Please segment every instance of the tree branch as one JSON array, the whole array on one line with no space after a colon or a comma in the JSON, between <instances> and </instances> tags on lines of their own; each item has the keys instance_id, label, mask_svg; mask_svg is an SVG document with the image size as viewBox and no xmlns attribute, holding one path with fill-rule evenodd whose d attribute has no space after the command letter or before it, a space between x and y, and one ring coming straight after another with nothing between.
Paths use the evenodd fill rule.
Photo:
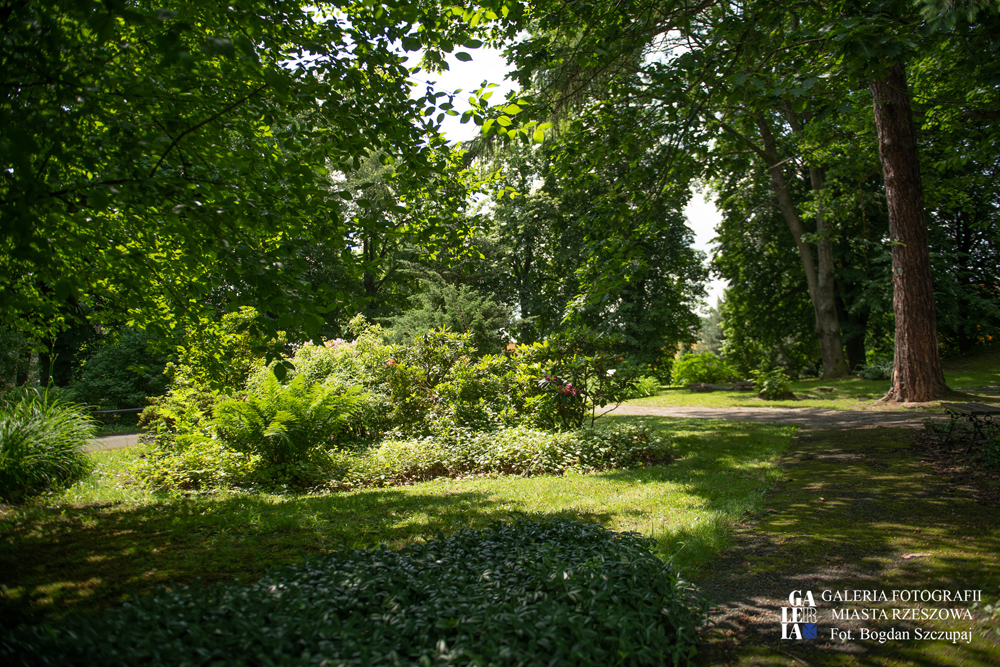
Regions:
<instances>
[{"instance_id":1,"label":"tree branch","mask_svg":"<svg viewBox=\"0 0 1000 667\"><path fill-rule=\"evenodd\" d=\"M249 100L268 86L264 84L244 97L232 103L214 115L200 122L180 133L171 143L147 177L152 178L159 169L166 158L185 136L221 117L233 109Z\"/></svg>"}]
</instances>

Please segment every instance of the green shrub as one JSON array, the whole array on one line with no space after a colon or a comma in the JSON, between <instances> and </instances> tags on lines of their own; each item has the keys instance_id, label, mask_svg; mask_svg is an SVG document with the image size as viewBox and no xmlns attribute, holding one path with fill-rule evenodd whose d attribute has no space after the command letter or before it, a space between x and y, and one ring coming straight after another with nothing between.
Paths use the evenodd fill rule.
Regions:
<instances>
[{"instance_id":1,"label":"green shrub","mask_svg":"<svg viewBox=\"0 0 1000 667\"><path fill-rule=\"evenodd\" d=\"M738 380L737 372L726 361L709 352L698 354L689 353L684 355L674 363L672 379L672 385L685 385L691 383L698 383L721 384Z\"/></svg>"},{"instance_id":2,"label":"green shrub","mask_svg":"<svg viewBox=\"0 0 1000 667\"><path fill-rule=\"evenodd\" d=\"M694 655L698 629L708 615L705 599L654 553L655 542L632 533L616 533L595 525L575 522L521 520L458 533L394 551L386 548L335 552L272 572L253 585L181 586L137 599L98 618L78 618L52 626L21 627L0 641L0 657L9 665L199 665L221 660L230 665L524 665L687 665Z\"/></svg>"},{"instance_id":3,"label":"green shrub","mask_svg":"<svg viewBox=\"0 0 1000 667\"><path fill-rule=\"evenodd\" d=\"M591 427L597 417L596 408L620 404L639 381L646 367L632 363L623 356L612 351L617 345L616 338L599 335L589 330L573 328L558 333L543 342L519 347L518 383L525 393L523 412L526 420L545 428L581 428L589 415Z\"/></svg>"},{"instance_id":4,"label":"green shrub","mask_svg":"<svg viewBox=\"0 0 1000 667\"><path fill-rule=\"evenodd\" d=\"M177 364L169 364L167 370L173 386L190 386L205 387L218 391L241 391L245 386L250 374L264 362L258 355L259 351L269 346L284 345L283 335L277 340L265 340L255 333L254 325L259 315L253 307L242 307L239 311L225 314L219 321L203 321L199 327L190 329L185 335L181 354Z\"/></svg>"},{"instance_id":5,"label":"green shrub","mask_svg":"<svg viewBox=\"0 0 1000 667\"><path fill-rule=\"evenodd\" d=\"M86 475L90 469L90 461L81 449L94 437L95 424L80 406L59 399L49 392L26 389L14 389L0 395L0 497L10 500L17 500L24 496L73 483Z\"/></svg>"},{"instance_id":6,"label":"green shrub","mask_svg":"<svg viewBox=\"0 0 1000 667\"><path fill-rule=\"evenodd\" d=\"M73 396L77 401L105 409L118 409L143 407L147 397L164 395L167 387L167 377L164 372L169 359L168 353L151 349L152 339L144 332L133 329L125 329L106 337L85 361L77 373L71 385Z\"/></svg>"},{"instance_id":7,"label":"green shrub","mask_svg":"<svg viewBox=\"0 0 1000 667\"><path fill-rule=\"evenodd\" d=\"M755 389L760 397L769 400L780 400L794 397L791 392L790 378L780 369L765 370L761 369L753 373Z\"/></svg>"},{"instance_id":8,"label":"green shrub","mask_svg":"<svg viewBox=\"0 0 1000 667\"><path fill-rule=\"evenodd\" d=\"M308 458L312 449L333 447L357 405L360 390L354 387L340 394L336 388L326 384L308 384L304 375L297 376L287 385L282 385L272 373L256 391L249 392L244 399L225 398L217 404L212 424L220 440L233 450L261 457L261 465L266 468L300 462Z\"/></svg>"},{"instance_id":9,"label":"green shrub","mask_svg":"<svg viewBox=\"0 0 1000 667\"><path fill-rule=\"evenodd\" d=\"M133 463L131 471L133 477L152 488L159 490L179 489L183 490L202 489L218 489L230 487L246 488L254 485L256 481L255 475L259 468L259 457L235 451L217 439L188 435L175 440L157 444L153 450Z\"/></svg>"},{"instance_id":10,"label":"green shrub","mask_svg":"<svg viewBox=\"0 0 1000 667\"><path fill-rule=\"evenodd\" d=\"M284 380L291 381L303 375L308 383L321 383L341 391L359 387L366 392L359 397L357 406L343 428L344 438L354 440L375 440L393 428L393 403L388 391L387 380L390 370L386 365L394 348L381 342L381 327L365 325L361 336L354 343L341 340L327 341L318 345L310 342L298 348L291 360L293 367ZM247 391L255 391L272 374L269 368L262 368L253 373L247 383Z\"/></svg>"},{"instance_id":11,"label":"green shrub","mask_svg":"<svg viewBox=\"0 0 1000 667\"><path fill-rule=\"evenodd\" d=\"M625 399L641 398L655 395L660 389L661 384L659 378L648 376L643 376L639 378L634 387L625 394Z\"/></svg>"},{"instance_id":12,"label":"green shrub","mask_svg":"<svg viewBox=\"0 0 1000 667\"><path fill-rule=\"evenodd\" d=\"M461 358L452 366L448 375L434 389L438 402L431 410L436 420L445 420L452 425L480 430L491 430L498 427L512 425L518 421L515 363L505 355L486 355L473 362L466 358Z\"/></svg>"},{"instance_id":13,"label":"green shrub","mask_svg":"<svg viewBox=\"0 0 1000 667\"><path fill-rule=\"evenodd\" d=\"M219 393L206 387L187 385L174 385L165 396L148 399L149 404L139 416L138 424L161 443L189 437L204 438L212 436L211 421L214 415L215 405L223 398Z\"/></svg>"},{"instance_id":14,"label":"green shrub","mask_svg":"<svg viewBox=\"0 0 1000 667\"><path fill-rule=\"evenodd\" d=\"M859 366L856 370L856 374L860 377L867 380L886 380L890 379L893 371L893 358L882 357L874 359L868 364Z\"/></svg>"},{"instance_id":15,"label":"green shrub","mask_svg":"<svg viewBox=\"0 0 1000 667\"><path fill-rule=\"evenodd\" d=\"M447 476L452 477L492 474L514 474L518 475L561 474L568 471L583 473L668 462L672 460L672 444L647 428L633 425L616 425L610 427L553 433L520 426L506 428L493 432L479 432L466 428L450 428L431 436L386 440L360 454L341 456L337 462L340 477L331 481L333 488L348 488L397 485Z\"/></svg>"}]
</instances>

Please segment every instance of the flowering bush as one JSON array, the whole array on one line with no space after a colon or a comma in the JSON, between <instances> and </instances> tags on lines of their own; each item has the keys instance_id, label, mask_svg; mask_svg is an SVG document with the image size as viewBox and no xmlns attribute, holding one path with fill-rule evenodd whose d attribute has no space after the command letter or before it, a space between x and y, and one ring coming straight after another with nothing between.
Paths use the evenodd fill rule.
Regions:
<instances>
[{"instance_id":1,"label":"flowering bush","mask_svg":"<svg viewBox=\"0 0 1000 667\"><path fill-rule=\"evenodd\" d=\"M614 341L586 330L574 329L552 337L544 342L520 348L521 362L518 370L522 381L535 382L534 391L529 390L526 406L537 424L547 428L580 428L589 414L591 427L597 416L597 409L611 405L618 406L638 384L646 367L632 363L612 350Z\"/></svg>"}]
</instances>

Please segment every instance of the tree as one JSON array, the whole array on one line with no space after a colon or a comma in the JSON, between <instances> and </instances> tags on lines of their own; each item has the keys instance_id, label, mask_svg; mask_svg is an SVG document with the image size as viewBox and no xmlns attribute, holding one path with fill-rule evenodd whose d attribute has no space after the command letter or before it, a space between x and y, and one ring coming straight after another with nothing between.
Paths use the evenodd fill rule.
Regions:
<instances>
[{"instance_id":1,"label":"tree","mask_svg":"<svg viewBox=\"0 0 1000 667\"><path fill-rule=\"evenodd\" d=\"M0 322L48 340L61 305L73 298L88 308L97 300L141 327L170 330L220 304L226 310L253 303L263 315L257 327L308 334L323 326L323 314L350 303L350 293L309 283L305 250L311 242L346 248L355 224L340 215L341 192L328 188L328 166L358 168L363 158L380 151L406 193L432 198L454 165L435 128L436 94L412 100L404 58L389 47L397 42L411 50L427 46L432 60L461 43L474 45L472 23L436 2L332 3L284 2L184 3L171 11L147 0L6 2L0 12L0 28L5 36L0 65ZM485 0L475 10L516 19L520 9L501 0ZM436 219L414 220L431 241Z\"/></svg>"},{"instance_id":2,"label":"tree","mask_svg":"<svg viewBox=\"0 0 1000 667\"><path fill-rule=\"evenodd\" d=\"M873 80L871 84L888 207L892 248L892 272L896 329L893 379L886 401L925 401L942 397L947 391L940 359L933 288L919 159L908 90L903 64L889 65L883 77Z\"/></svg>"},{"instance_id":3,"label":"tree","mask_svg":"<svg viewBox=\"0 0 1000 667\"><path fill-rule=\"evenodd\" d=\"M471 286L447 284L438 274L426 272L419 280L422 290L411 299L414 307L393 318L389 331L400 342L408 342L421 334L444 327L458 333L472 333L472 345L479 354L499 354L503 352L511 329L511 316L508 310L487 296L480 294Z\"/></svg>"},{"instance_id":4,"label":"tree","mask_svg":"<svg viewBox=\"0 0 1000 667\"><path fill-rule=\"evenodd\" d=\"M828 224L827 168L821 147L801 144L789 153L783 152L782 136L775 132L778 122L786 124L790 135L806 138L810 129L835 108L833 82L845 81L849 89L870 88L876 98L879 132L876 139L882 161L894 237L906 237L905 278L895 269L897 315L904 309L909 318L896 318L899 369L889 400L929 400L945 390L936 348L929 263L922 259L928 252L914 208L920 180L899 170L918 161L914 143L903 144L907 96L902 84L905 64L946 38L927 27L908 3L886 3L870 6L853 3L776 5L766 4L639 2L589 4L584 8L566 4L534 16L536 29L530 38L510 50L526 83L533 73L549 70L538 78L540 91L555 92L557 108L561 99L576 99L589 88L606 89L626 80L674 117L688 120L671 128L679 134L659 135L660 143L676 146L675 157L701 148L696 128L715 128L739 137L769 172L774 192L798 247L814 308L826 375L844 370L832 228ZM797 205L791 199L787 172L797 170L809 186L807 199ZM972 23L971 32L995 36L988 16L970 10L965 20ZM669 158L661 163L663 178L690 179L690 172ZM795 222L806 214L815 222L815 232ZM603 135L600 140L614 146L619 136ZM816 259L812 262L810 244L815 244ZM892 99L893 90L904 98Z\"/></svg>"}]
</instances>

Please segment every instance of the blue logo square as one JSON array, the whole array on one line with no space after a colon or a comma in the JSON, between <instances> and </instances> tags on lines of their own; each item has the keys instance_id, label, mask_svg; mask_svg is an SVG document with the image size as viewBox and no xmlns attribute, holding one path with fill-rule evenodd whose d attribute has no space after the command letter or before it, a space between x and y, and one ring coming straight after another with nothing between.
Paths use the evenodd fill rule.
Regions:
<instances>
[{"instance_id":1,"label":"blue logo square","mask_svg":"<svg viewBox=\"0 0 1000 667\"><path fill-rule=\"evenodd\" d=\"M802 628L803 638L806 639L813 639L817 638L817 624L803 624Z\"/></svg>"}]
</instances>

